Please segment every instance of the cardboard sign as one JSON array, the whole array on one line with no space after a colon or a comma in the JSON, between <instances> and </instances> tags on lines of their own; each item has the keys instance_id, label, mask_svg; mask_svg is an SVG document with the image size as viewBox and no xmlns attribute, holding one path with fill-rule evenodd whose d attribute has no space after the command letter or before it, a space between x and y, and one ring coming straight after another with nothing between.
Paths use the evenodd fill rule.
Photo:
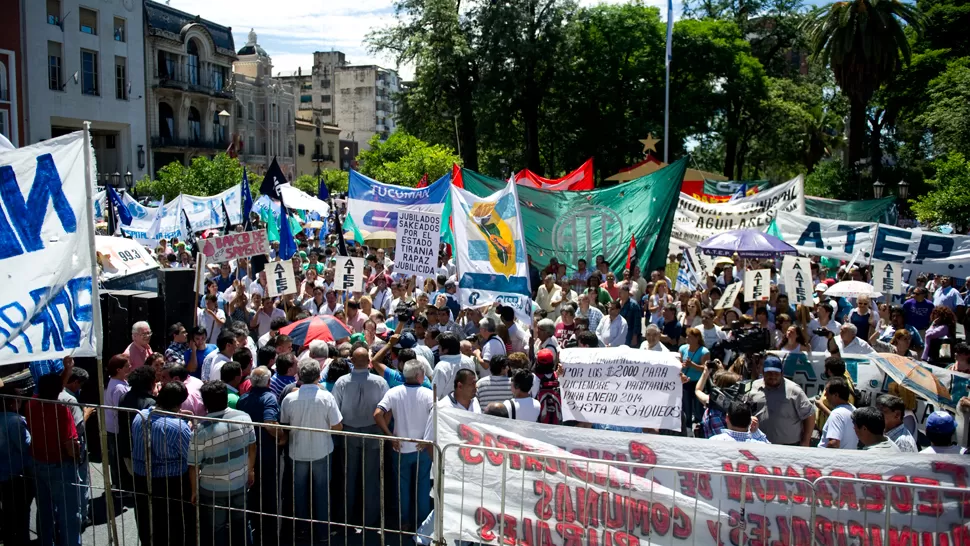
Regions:
<instances>
[{"instance_id":1,"label":"cardboard sign","mask_svg":"<svg viewBox=\"0 0 970 546\"><path fill-rule=\"evenodd\" d=\"M789 297L790 303L797 305L801 305L814 306L815 302L814 297L814 288L812 284L811 262L808 258L791 256L785 256L783 260L782 271L782 276L785 286L785 292Z\"/></svg>"},{"instance_id":2,"label":"cardboard sign","mask_svg":"<svg viewBox=\"0 0 970 546\"><path fill-rule=\"evenodd\" d=\"M712 258L697 249L693 254L697 267L698 272L704 275L702 286L706 286L707 277L712 276L714 269L714 264Z\"/></svg>"},{"instance_id":3,"label":"cardboard sign","mask_svg":"<svg viewBox=\"0 0 970 546\"><path fill-rule=\"evenodd\" d=\"M365 258L338 257L336 271L334 289L349 292L362 292L365 284L364 272Z\"/></svg>"},{"instance_id":4,"label":"cardboard sign","mask_svg":"<svg viewBox=\"0 0 970 546\"><path fill-rule=\"evenodd\" d=\"M402 210L398 214L394 272L406 275L415 275L421 278L435 278L437 274L438 252L440 241L441 215L429 212Z\"/></svg>"},{"instance_id":5,"label":"cardboard sign","mask_svg":"<svg viewBox=\"0 0 970 546\"><path fill-rule=\"evenodd\" d=\"M294 274L292 261L287 260L272 262L267 265L268 283L268 292L270 297L275 297L295 293L299 290Z\"/></svg>"},{"instance_id":6,"label":"cardboard sign","mask_svg":"<svg viewBox=\"0 0 970 546\"><path fill-rule=\"evenodd\" d=\"M732 308L737 297L740 294L744 284L740 282L736 282L727 286L721 298L717 303L714 309L727 309Z\"/></svg>"},{"instance_id":7,"label":"cardboard sign","mask_svg":"<svg viewBox=\"0 0 970 546\"><path fill-rule=\"evenodd\" d=\"M675 261L666 264L665 268L665 272L666 278L671 280L675 282L680 268L680 263ZM673 290L674 286L670 286L671 290Z\"/></svg>"},{"instance_id":8,"label":"cardboard sign","mask_svg":"<svg viewBox=\"0 0 970 546\"><path fill-rule=\"evenodd\" d=\"M745 272L744 283L745 290L744 295L745 302L762 301L767 301L769 297L771 275L771 271L767 269L760 269L758 270L750 270Z\"/></svg>"},{"instance_id":9,"label":"cardboard sign","mask_svg":"<svg viewBox=\"0 0 970 546\"><path fill-rule=\"evenodd\" d=\"M873 283L875 290L887 296L892 295L903 294L902 275L903 264L883 261L873 261L872 268Z\"/></svg>"},{"instance_id":10,"label":"cardboard sign","mask_svg":"<svg viewBox=\"0 0 970 546\"><path fill-rule=\"evenodd\" d=\"M683 388L680 380L681 364L675 353L645 351L624 346L613 348L571 348L560 351L560 362L565 370L561 382L564 419L586 422L676 430L681 430L681 403Z\"/></svg>"},{"instance_id":11,"label":"cardboard sign","mask_svg":"<svg viewBox=\"0 0 970 546\"><path fill-rule=\"evenodd\" d=\"M266 229L256 231L233 233L223 236L205 239L202 245L202 254L206 256L206 262L212 264L228 262L236 259L269 253L269 244Z\"/></svg>"}]
</instances>

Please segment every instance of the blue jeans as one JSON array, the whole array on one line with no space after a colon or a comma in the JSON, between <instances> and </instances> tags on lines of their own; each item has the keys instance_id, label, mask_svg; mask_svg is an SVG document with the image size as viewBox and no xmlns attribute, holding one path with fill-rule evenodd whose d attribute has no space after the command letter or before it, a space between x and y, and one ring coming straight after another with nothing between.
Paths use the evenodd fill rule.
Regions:
<instances>
[{"instance_id":1,"label":"blue jeans","mask_svg":"<svg viewBox=\"0 0 970 546\"><path fill-rule=\"evenodd\" d=\"M77 466L72 460L57 464L34 463L34 474L37 480L36 496L38 505L39 533L41 546L81 546L81 517L82 493L77 484L79 480Z\"/></svg>"},{"instance_id":2,"label":"blue jeans","mask_svg":"<svg viewBox=\"0 0 970 546\"><path fill-rule=\"evenodd\" d=\"M330 457L325 457L312 461L293 461L295 515L298 519L305 520L310 519L311 505L314 523L312 531L313 542L325 542L329 540L329 493L330 471ZM298 524L298 528L303 526Z\"/></svg>"},{"instance_id":3,"label":"blue jeans","mask_svg":"<svg viewBox=\"0 0 970 546\"><path fill-rule=\"evenodd\" d=\"M199 532L202 546L244 546L253 542L244 511L246 507L246 488L224 492L214 492L199 488L198 499L200 518L200 527Z\"/></svg>"},{"instance_id":4,"label":"blue jeans","mask_svg":"<svg viewBox=\"0 0 970 546\"><path fill-rule=\"evenodd\" d=\"M401 526L412 530L416 529L427 517L431 510L431 501L430 496L431 482L430 475L432 460L423 450L415 453L396 454L395 461L399 483L399 494L401 517Z\"/></svg>"}]
</instances>

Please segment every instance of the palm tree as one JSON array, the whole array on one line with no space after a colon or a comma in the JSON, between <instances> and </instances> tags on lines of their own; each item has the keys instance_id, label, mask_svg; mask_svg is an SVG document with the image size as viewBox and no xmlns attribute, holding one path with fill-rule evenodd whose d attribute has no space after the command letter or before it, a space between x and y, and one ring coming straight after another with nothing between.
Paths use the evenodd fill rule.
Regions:
<instances>
[{"instance_id":1,"label":"palm tree","mask_svg":"<svg viewBox=\"0 0 970 546\"><path fill-rule=\"evenodd\" d=\"M853 0L837 2L814 10L806 20L805 28L809 36L813 58L825 61L832 69L836 82L850 101L848 162L851 169L863 156L867 107L874 93L882 84L891 81L901 66L901 62L909 63L911 55L910 46L904 28L909 25L919 32L921 28L921 17L913 6L894 0Z\"/></svg>"}]
</instances>

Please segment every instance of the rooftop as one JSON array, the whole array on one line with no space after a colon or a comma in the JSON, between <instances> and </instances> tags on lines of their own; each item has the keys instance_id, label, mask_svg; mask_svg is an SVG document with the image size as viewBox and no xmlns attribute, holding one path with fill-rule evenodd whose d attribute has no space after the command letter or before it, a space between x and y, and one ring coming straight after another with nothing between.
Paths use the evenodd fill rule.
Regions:
<instances>
[{"instance_id":1,"label":"rooftop","mask_svg":"<svg viewBox=\"0 0 970 546\"><path fill-rule=\"evenodd\" d=\"M151 0L145 0L145 18L149 31L156 30L179 35L186 26L192 24L201 24L209 33L216 47L231 51L235 51L234 41L230 27L223 26L190 14Z\"/></svg>"}]
</instances>

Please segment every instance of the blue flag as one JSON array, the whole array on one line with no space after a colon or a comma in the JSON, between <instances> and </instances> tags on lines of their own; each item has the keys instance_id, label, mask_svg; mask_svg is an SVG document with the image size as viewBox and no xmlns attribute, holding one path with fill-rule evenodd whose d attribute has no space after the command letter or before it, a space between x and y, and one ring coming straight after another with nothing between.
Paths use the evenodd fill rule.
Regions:
<instances>
[{"instance_id":1,"label":"blue flag","mask_svg":"<svg viewBox=\"0 0 970 546\"><path fill-rule=\"evenodd\" d=\"M133 219L131 214L116 191L111 186L107 186L106 189L109 201L109 206L113 205L117 209L117 213L120 220L124 225L130 225Z\"/></svg>"},{"instance_id":2,"label":"blue flag","mask_svg":"<svg viewBox=\"0 0 970 546\"><path fill-rule=\"evenodd\" d=\"M278 254L282 259L287 260L291 258L297 251L296 244L294 240L286 208L283 199L282 194L280 194L280 212L281 220L279 230L279 250Z\"/></svg>"},{"instance_id":3,"label":"blue flag","mask_svg":"<svg viewBox=\"0 0 970 546\"><path fill-rule=\"evenodd\" d=\"M329 191L324 180L320 179L318 187L318 196L317 194L318 199L326 201L330 198Z\"/></svg>"},{"instance_id":4,"label":"blue flag","mask_svg":"<svg viewBox=\"0 0 970 546\"><path fill-rule=\"evenodd\" d=\"M251 224L250 215L254 205L246 168L244 168L241 191L242 191L243 209L242 207L244 229L248 231L251 230Z\"/></svg>"}]
</instances>

